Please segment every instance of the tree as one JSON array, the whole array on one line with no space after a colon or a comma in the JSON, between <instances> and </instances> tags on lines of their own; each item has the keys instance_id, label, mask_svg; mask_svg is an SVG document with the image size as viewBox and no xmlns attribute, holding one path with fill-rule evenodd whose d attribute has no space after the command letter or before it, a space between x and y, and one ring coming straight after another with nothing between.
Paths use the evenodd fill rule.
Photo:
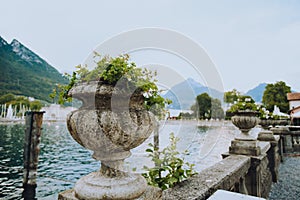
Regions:
<instances>
[{"instance_id":1,"label":"tree","mask_svg":"<svg viewBox=\"0 0 300 200\"><path fill-rule=\"evenodd\" d=\"M224 110L222 108L221 101L218 99L212 99L211 117L211 118L216 119L223 119L224 117Z\"/></svg>"},{"instance_id":2,"label":"tree","mask_svg":"<svg viewBox=\"0 0 300 200\"><path fill-rule=\"evenodd\" d=\"M211 113L212 101L211 97L206 93L205 93L198 95L196 98L196 105L198 116L198 118L202 119L206 119L211 117Z\"/></svg>"},{"instance_id":3,"label":"tree","mask_svg":"<svg viewBox=\"0 0 300 200\"><path fill-rule=\"evenodd\" d=\"M30 105L30 101L28 100L29 99L23 96L17 96L15 99L9 102L7 102L7 104L11 104L13 107L17 107L17 111L18 110L20 109L20 105L25 105L23 106L29 107Z\"/></svg>"},{"instance_id":4,"label":"tree","mask_svg":"<svg viewBox=\"0 0 300 200\"><path fill-rule=\"evenodd\" d=\"M10 93L3 95L0 97L0 104L2 104L15 100L15 95L14 95Z\"/></svg>"},{"instance_id":5,"label":"tree","mask_svg":"<svg viewBox=\"0 0 300 200\"><path fill-rule=\"evenodd\" d=\"M37 100L33 100L35 101L30 102L30 109L33 111L38 111L42 108L43 104L39 101Z\"/></svg>"},{"instance_id":6,"label":"tree","mask_svg":"<svg viewBox=\"0 0 300 200\"><path fill-rule=\"evenodd\" d=\"M233 91L228 91L224 93L224 102L232 104L237 101L240 96L241 96L240 92L239 92L235 89L231 90Z\"/></svg>"},{"instance_id":7,"label":"tree","mask_svg":"<svg viewBox=\"0 0 300 200\"><path fill-rule=\"evenodd\" d=\"M288 86L287 86L285 82L281 81L280 81L273 84L269 84L267 85L263 95L262 103L265 105L266 109L272 112L274 108L274 105L277 105L283 113L284 112L288 112L289 108L289 103L287 99L287 93L289 93L291 92L291 88Z\"/></svg>"},{"instance_id":8,"label":"tree","mask_svg":"<svg viewBox=\"0 0 300 200\"><path fill-rule=\"evenodd\" d=\"M194 112L194 116L200 119L208 119L212 118L217 119L223 119L224 117L224 112L222 108L221 102L219 99L215 99L211 97L206 93L205 93L198 95L196 98L196 102L195 104L191 106L191 110Z\"/></svg>"},{"instance_id":9,"label":"tree","mask_svg":"<svg viewBox=\"0 0 300 200\"><path fill-rule=\"evenodd\" d=\"M177 117L180 119L191 119L195 117L194 115L187 112L180 112L179 116Z\"/></svg>"}]
</instances>

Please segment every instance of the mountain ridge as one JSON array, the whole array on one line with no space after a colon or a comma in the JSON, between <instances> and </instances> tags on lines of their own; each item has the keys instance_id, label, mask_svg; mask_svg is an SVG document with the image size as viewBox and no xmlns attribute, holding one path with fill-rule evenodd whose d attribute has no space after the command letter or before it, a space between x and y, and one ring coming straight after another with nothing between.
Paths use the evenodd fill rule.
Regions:
<instances>
[{"instance_id":1,"label":"mountain ridge","mask_svg":"<svg viewBox=\"0 0 300 200\"><path fill-rule=\"evenodd\" d=\"M56 84L60 84L67 83L67 80L54 67L49 64L42 58L27 47L14 38L10 44L0 36L0 67L2 75L0 78L0 95L11 93L17 95L21 95L28 96L43 100L50 102L49 94L51 93Z\"/></svg>"},{"instance_id":2,"label":"mountain ridge","mask_svg":"<svg viewBox=\"0 0 300 200\"><path fill-rule=\"evenodd\" d=\"M183 110L190 109L190 107L197 101L195 100L197 96L203 93L208 93L211 97L219 99L222 101L223 97L223 93L217 90L204 86L200 83L191 78L188 78L188 79L179 83L175 85L163 95L163 97L172 100L172 104L169 105L169 108L174 109L185 109Z\"/></svg>"},{"instance_id":3,"label":"mountain ridge","mask_svg":"<svg viewBox=\"0 0 300 200\"><path fill-rule=\"evenodd\" d=\"M267 85L267 83L261 83L259 84L255 87L247 91L246 94L247 95L251 96L255 102L260 102L261 104L263 95L265 89Z\"/></svg>"}]
</instances>

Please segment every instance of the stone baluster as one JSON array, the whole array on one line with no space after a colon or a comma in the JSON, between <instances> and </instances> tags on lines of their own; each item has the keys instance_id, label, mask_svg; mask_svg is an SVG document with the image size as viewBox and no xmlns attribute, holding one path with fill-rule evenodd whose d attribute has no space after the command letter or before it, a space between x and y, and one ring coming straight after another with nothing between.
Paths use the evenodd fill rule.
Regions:
<instances>
[{"instance_id":1,"label":"stone baluster","mask_svg":"<svg viewBox=\"0 0 300 200\"><path fill-rule=\"evenodd\" d=\"M298 135L293 135L293 148L294 152L300 152L300 136Z\"/></svg>"},{"instance_id":2,"label":"stone baluster","mask_svg":"<svg viewBox=\"0 0 300 200\"><path fill-rule=\"evenodd\" d=\"M277 182L278 180L278 174L279 166L281 159L280 149L279 148L280 136L274 136L273 132L271 131L261 131L258 135L258 139L259 141L263 141L270 142L271 146L270 150L268 151L269 167L270 170L272 175L272 180L273 182Z\"/></svg>"},{"instance_id":3,"label":"stone baluster","mask_svg":"<svg viewBox=\"0 0 300 200\"><path fill-rule=\"evenodd\" d=\"M293 152L293 148L292 137L290 133L289 129L290 128L281 126L279 127L271 128L270 131L271 131L275 134L273 135L279 135L281 137L282 143L282 152L285 153L289 153Z\"/></svg>"},{"instance_id":4,"label":"stone baluster","mask_svg":"<svg viewBox=\"0 0 300 200\"><path fill-rule=\"evenodd\" d=\"M233 141L231 141L231 145L229 148L229 155L236 154L245 155L251 157L251 166L245 178L244 183L240 184L241 186L245 185L245 188L241 187L239 192L248 194L260 197L267 197L270 190L271 185L272 181L272 175L268 167L269 160L266 155L270 147L270 143L265 141L260 141L256 138L250 135L249 136L249 131L258 124L259 120L256 116L256 112L250 111L239 111L232 119L232 123L240 129L241 133L237 135Z\"/></svg>"},{"instance_id":5,"label":"stone baluster","mask_svg":"<svg viewBox=\"0 0 300 200\"><path fill-rule=\"evenodd\" d=\"M241 177L240 179L239 186L239 190L238 191L243 194L247 194L248 196L249 193L247 189L246 184L245 177Z\"/></svg>"}]
</instances>

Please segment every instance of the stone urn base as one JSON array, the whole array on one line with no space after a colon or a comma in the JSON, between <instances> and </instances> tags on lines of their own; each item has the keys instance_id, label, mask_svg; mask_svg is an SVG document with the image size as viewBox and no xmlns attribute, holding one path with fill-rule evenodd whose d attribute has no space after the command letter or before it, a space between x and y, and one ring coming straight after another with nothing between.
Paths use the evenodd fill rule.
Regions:
<instances>
[{"instance_id":1,"label":"stone urn base","mask_svg":"<svg viewBox=\"0 0 300 200\"><path fill-rule=\"evenodd\" d=\"M143 194L147 185L146 181L140 174L127 173L123 175L120 175L114 178L110 177L106 177L100 172L93 172L79 179L75 185L74 189L76 196L80 199L124 199L125 196L127 200L128 199L135 199Z\"/></svg>"},{"instance_id":2,"label":"stone urn base","mask_svg":"<svg viewBox=\"0 0 300 200\"><path fill-rule=\"evenodd\" d=\"M248 155L253 156L257 156L261 154L261 150L259 146L258 145L258 140L254 137L249 135L248 132L241 132L241 134L237 135L233 141L231 141L231 145L229 148L229 153L236 154Z\"/></svg>"},{"instance_id":3,"label":"stone urn base","mask_svg":"<svg viewBox=\"0 0 300 200\"><path fill-rule=\"evenodd\" d=\"M248 134L248 132L244 132L242 131L239 135L238 134L232 142L231 140L231 145L229 148L229 153L233 154L237 154L253 156L257 156L261 154L261 149L258 144L258 140L254 137Z\"/></svg>"},{"instance_id":4,"label":"stone urn base","mask_svg":"<svg viewBox=\"0 0 300 200\"><path fill-rule=\"evenodd\" d=\"M261 131L258 135L258 140L261 141L275 141L275 139L274 135L272 131L264 130L265 131Z\"/></svg>"},{"instance_id":5,"label":"stone urn base","mask_svg":"<svg viewBox=\"0 0 300 200\"><path fill-rule=\"evenodd\" d=\"M240 140L236 139L232 141L231 140L231 145L229 148L229 153L231 154L248 155L253 156L257 156L261 154L261 149L259 145L257 140Z\"/></svg>"},{"instance_id":6,"label":"stone urn base","mask_svg":"<svg viewBox=\"0 0 300 200\"><path fill-rule=\"evenodd\" d=\"M137 198L133 198L132 200L161 200L162 198L162 190L156 187L148 186L147 186L145 191L141 196ZM59 200L80 200L80 199L76 197L74 189L70 189L72 190L67 190L60 193L59 192L58 199Z\"/></svg>"}]
</instances>

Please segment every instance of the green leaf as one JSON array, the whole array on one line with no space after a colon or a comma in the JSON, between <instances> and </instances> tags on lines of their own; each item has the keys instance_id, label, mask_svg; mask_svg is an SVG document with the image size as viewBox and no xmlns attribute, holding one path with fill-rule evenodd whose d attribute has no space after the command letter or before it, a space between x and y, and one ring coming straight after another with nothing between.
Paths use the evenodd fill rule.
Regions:
<instances>
[{"instance_id":1,"label":"green leaf","mask_svg":"<svg viewBox=\"0 0 300 200\"><path fill-rule=\"evenodd\" d=\"M151 149L146 149L146 152L153 153L153 150Z\"/></svg>"}]
</instances>

